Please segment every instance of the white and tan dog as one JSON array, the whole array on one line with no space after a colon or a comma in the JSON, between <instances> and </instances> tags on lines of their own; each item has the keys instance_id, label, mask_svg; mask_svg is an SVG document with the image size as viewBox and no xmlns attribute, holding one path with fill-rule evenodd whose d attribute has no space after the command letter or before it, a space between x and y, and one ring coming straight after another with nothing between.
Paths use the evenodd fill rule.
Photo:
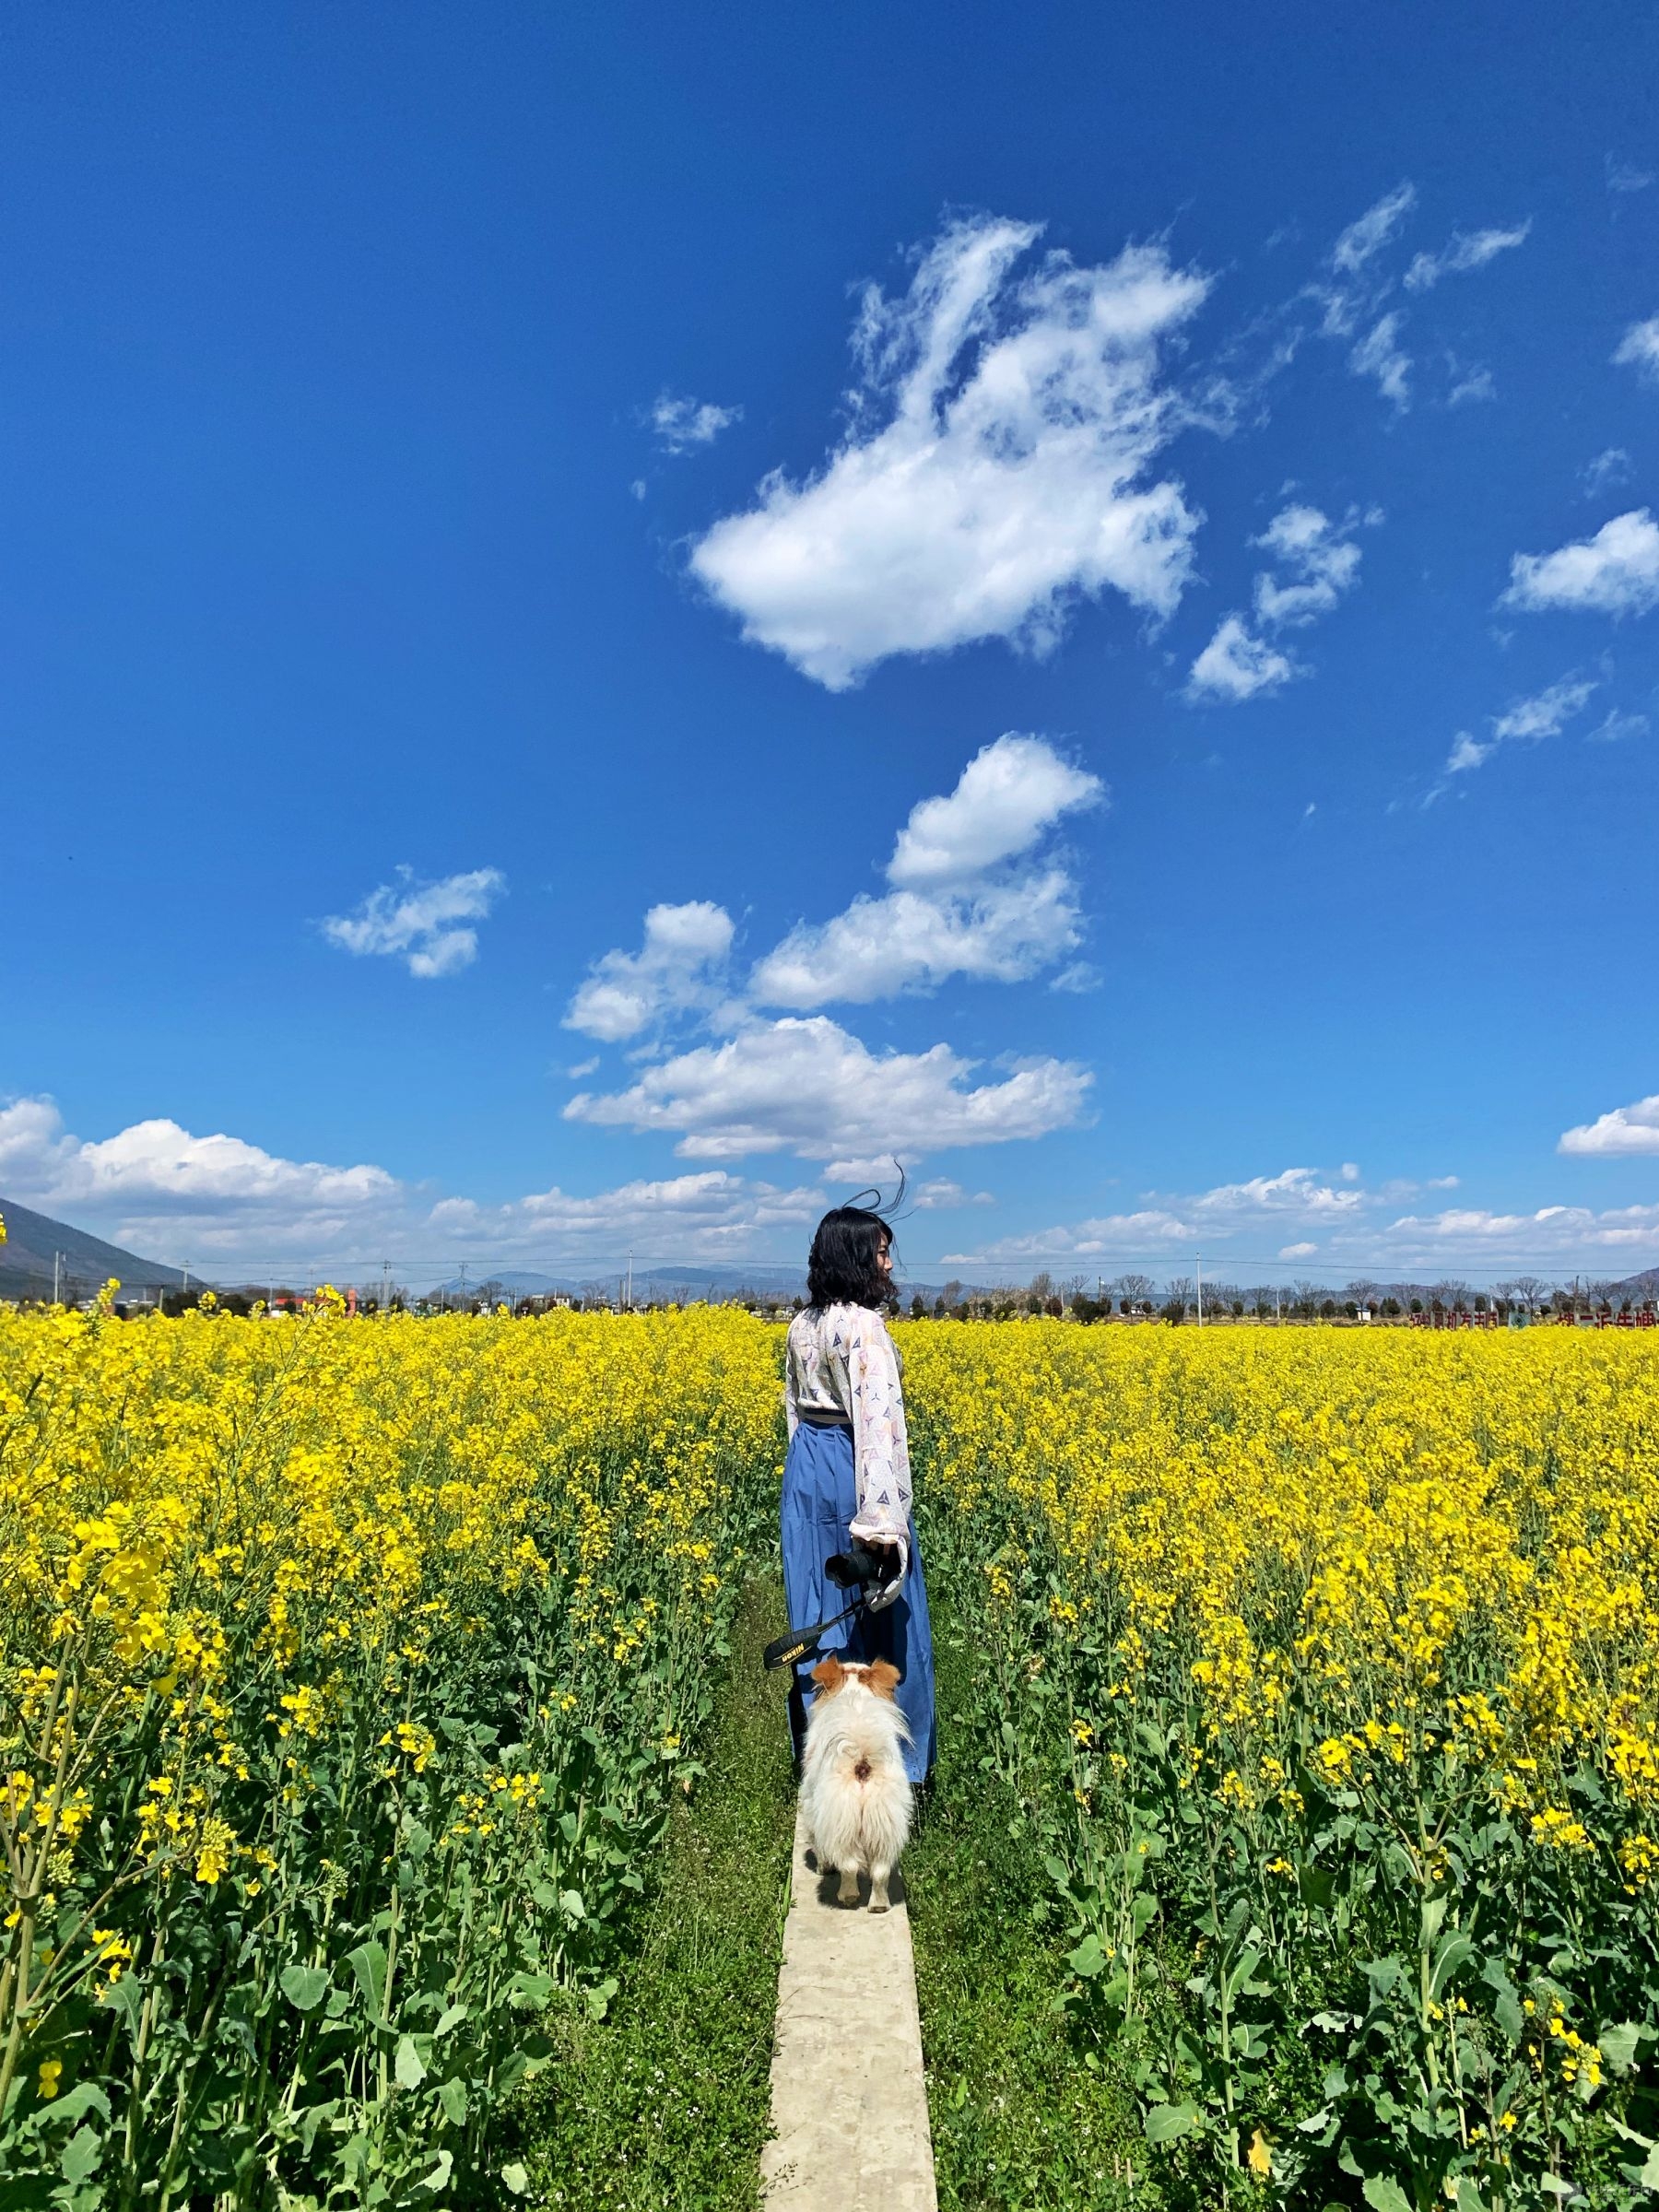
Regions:
<instances>
[{"instance_id":1,"label":"white and tan dog","mask_svg":"<svg viewBox=\"0 0 1659 2212\"><path fill-rule=\"evenodd\" d=\"M830 1655L811 1671L818 1689L809 1711L802 1771L801 1801L819 1872L840 1871L839 1903L857 1903L859 1873L868 1871L871 1884L870 1910L888 1910L888 1882L909 1836L912 1792L903 1769L902 1749L910 1732L892 1693L901 1676L888 1661L852 1665Z\"/></svg>"}]
</instances>

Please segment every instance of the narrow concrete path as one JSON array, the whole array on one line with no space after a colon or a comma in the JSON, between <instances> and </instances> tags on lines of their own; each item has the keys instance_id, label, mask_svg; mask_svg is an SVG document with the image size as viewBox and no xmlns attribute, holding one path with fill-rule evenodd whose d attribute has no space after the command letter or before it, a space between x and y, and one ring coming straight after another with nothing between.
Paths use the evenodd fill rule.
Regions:
<instances>
[{"instance_id":1,"label":"narrow concrete path","mask_svg":"<svg viewBox=\"0 0 1659 2212\"><path fill-rule=\"evenodd\" d=\"M892 1879L892 1908L883 1915L835 1904L835 1877L820 1877L809 1860L803 1821L797 1816L791 1901L785 1927L771 2075L772 2140L761 2157L766 2212L937 2212L909 1918L900 1875Z\"/></svg>"}]
</instances>

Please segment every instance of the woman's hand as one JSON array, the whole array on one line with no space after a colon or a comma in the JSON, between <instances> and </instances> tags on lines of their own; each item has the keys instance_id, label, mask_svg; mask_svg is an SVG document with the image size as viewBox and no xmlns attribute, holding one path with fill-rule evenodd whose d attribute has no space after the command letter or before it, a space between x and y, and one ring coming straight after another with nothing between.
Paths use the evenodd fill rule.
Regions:
<instances>
[{"instance_id":1,"label":"woman's hand","mask_svg":"<svg viewBox=\"0 0 1659 2212\"><path fill-rule=\"evenodd\" d=\"M890 1606L900 1594L908 1562L904 1550L895 1544L871 1542L865 1539L866 1548L882 1563L882 1578L879 1586L866 1600L868 1611L878 1612Z\"/></svg>"}]
</instances>

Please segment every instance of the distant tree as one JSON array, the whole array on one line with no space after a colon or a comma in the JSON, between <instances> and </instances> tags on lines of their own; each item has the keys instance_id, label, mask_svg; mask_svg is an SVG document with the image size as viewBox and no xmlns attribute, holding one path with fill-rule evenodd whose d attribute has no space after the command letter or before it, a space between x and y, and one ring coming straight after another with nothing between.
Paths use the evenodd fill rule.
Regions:
<instances>
[{"instance_id":1,"label":"distant tree","mask_svg":"<svg viewBox=\"0 0 1659 2212\"><path fill-rule=\"evenodd\" d=\"M1185 1308L1194 1302L1194 1279L1183 1277L1179 1277L1165 1282L1164 1292L1166 1305L1179 1301Z\"/></svg>"},{"instance_id":2,"label":"distant tree","mask_svg":"<svg viewBox=\"0 0 1659 2212\"><path fill-rule=\"evenodd\" d=\"M1446 1278L1434 1286L1433 1298L1446 1312L1456 1313L1467 1312L1472 1295L1470 1286L1459 1278Z\"/></svg>"},{"instance_id":3,"label":"distant tree","mask_svg":"<svg viewBox=\"0 0 1659 2212\"><path fill-rule=\"evenodd\" d=\"M1053 1294L1044 1302L1042 1311L1049 1318L1057 1319L1063 1318L1065 1310L1063 1301L1059 1294Z\"/></svg>"},{"instance_id":4,"label":"distant tree","mask_svg":"<svg viewBox=\"0 0 1659 2212\"><path fill-rule=\"evenodd\" d=\"M1124 1312L1149 1312L1152 1308L1156 1288L1153 1279L1144 1274L1127 1273L1119 1277L1112 1287L1119 1296Z\"/></svg>"},{"instance_id":5,"label":"distant tree","mask_svg":"<svg viewBox=\"0 0 1659 2212\"><path fill-rule=\"evenodd\" d=\"M1409 1302L1409 1310L1412 1314L1420 1316L1424 1312L1424 1305L1421 1299L1414 1296Z\"/></svg>"},{"instance_id":6,"label":"distant tree","mask_svg":"<svg viewBox=\"0 0 1659 2212\"><path fill-rule=\"evenodd\" d=\"M919 1289L912 1296L910 1311L912 1319L919 1321L927 1317L927 1307L923 1295Z\"/></svg>"},{"instance_id":7,"label":"distant tree","mask_svg":"<svg viewBox=\"0 0 1659 2212\"><path fill-rule=\"evenodd\" d=\"M1162 1308L1161 1317L1169 1325L1180 1325L1184 1322L1186 1314L1186 1302L1183 1298L1171 1297Z\"/></svg>"},{"instance_id":8,"label":"distant tree","mask_svg":"<svg viewBox=\"0 0 1659 2212\"><path fill-rule=\"evenodd\" d=\"M1390 1319L1398 1318L1402 1311L1400 1300L1396 1297L1388 1294L1382 1299L1380 1310L1384 1318Z\"/></svg>"},{"instance_id":9,"label":"distant tree","mask_svg":"<svg viewBox=\"0 0 1659 2212\"><path fill-rule=\"evenodd\" d=\"M1327 1320L1335 1319L1337 1312L1337 1307L1335 1300L1328 1296L1320 1303L1319 1312L1321 1318Z\"/></svg>"},{"instance_id":10,"label":"distant tree","mask_svg":"<svg viewBox=\"0 0 1659 2212\"><path fill-rule=\"evenodd\" d=\"M1319 1283L1302 1277L1292 1286L1293 1304L1296 1312L1304 1319L1312 1320L1316 1313L1323 1288Z\"/></svg>"}]
</instances>

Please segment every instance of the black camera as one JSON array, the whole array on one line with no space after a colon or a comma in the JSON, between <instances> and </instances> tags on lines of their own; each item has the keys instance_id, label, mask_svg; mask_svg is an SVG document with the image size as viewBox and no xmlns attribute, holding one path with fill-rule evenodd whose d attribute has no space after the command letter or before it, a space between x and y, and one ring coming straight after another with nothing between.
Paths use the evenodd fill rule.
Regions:
<instances>
[{"instance_id":1,"label":"black camera","mask_svg":"<svg viewBox=\"0 0 1659 2212\"><path fill-rule=\"evenodd\" d=\"M894 1572L890 1556L855 1538L850 1541L847 1550L830 1557L825 1563L825 1573L838 1586L848 1591L867 1589L871 1585L881 1586Z\"/></svg>"}]
</instances>

